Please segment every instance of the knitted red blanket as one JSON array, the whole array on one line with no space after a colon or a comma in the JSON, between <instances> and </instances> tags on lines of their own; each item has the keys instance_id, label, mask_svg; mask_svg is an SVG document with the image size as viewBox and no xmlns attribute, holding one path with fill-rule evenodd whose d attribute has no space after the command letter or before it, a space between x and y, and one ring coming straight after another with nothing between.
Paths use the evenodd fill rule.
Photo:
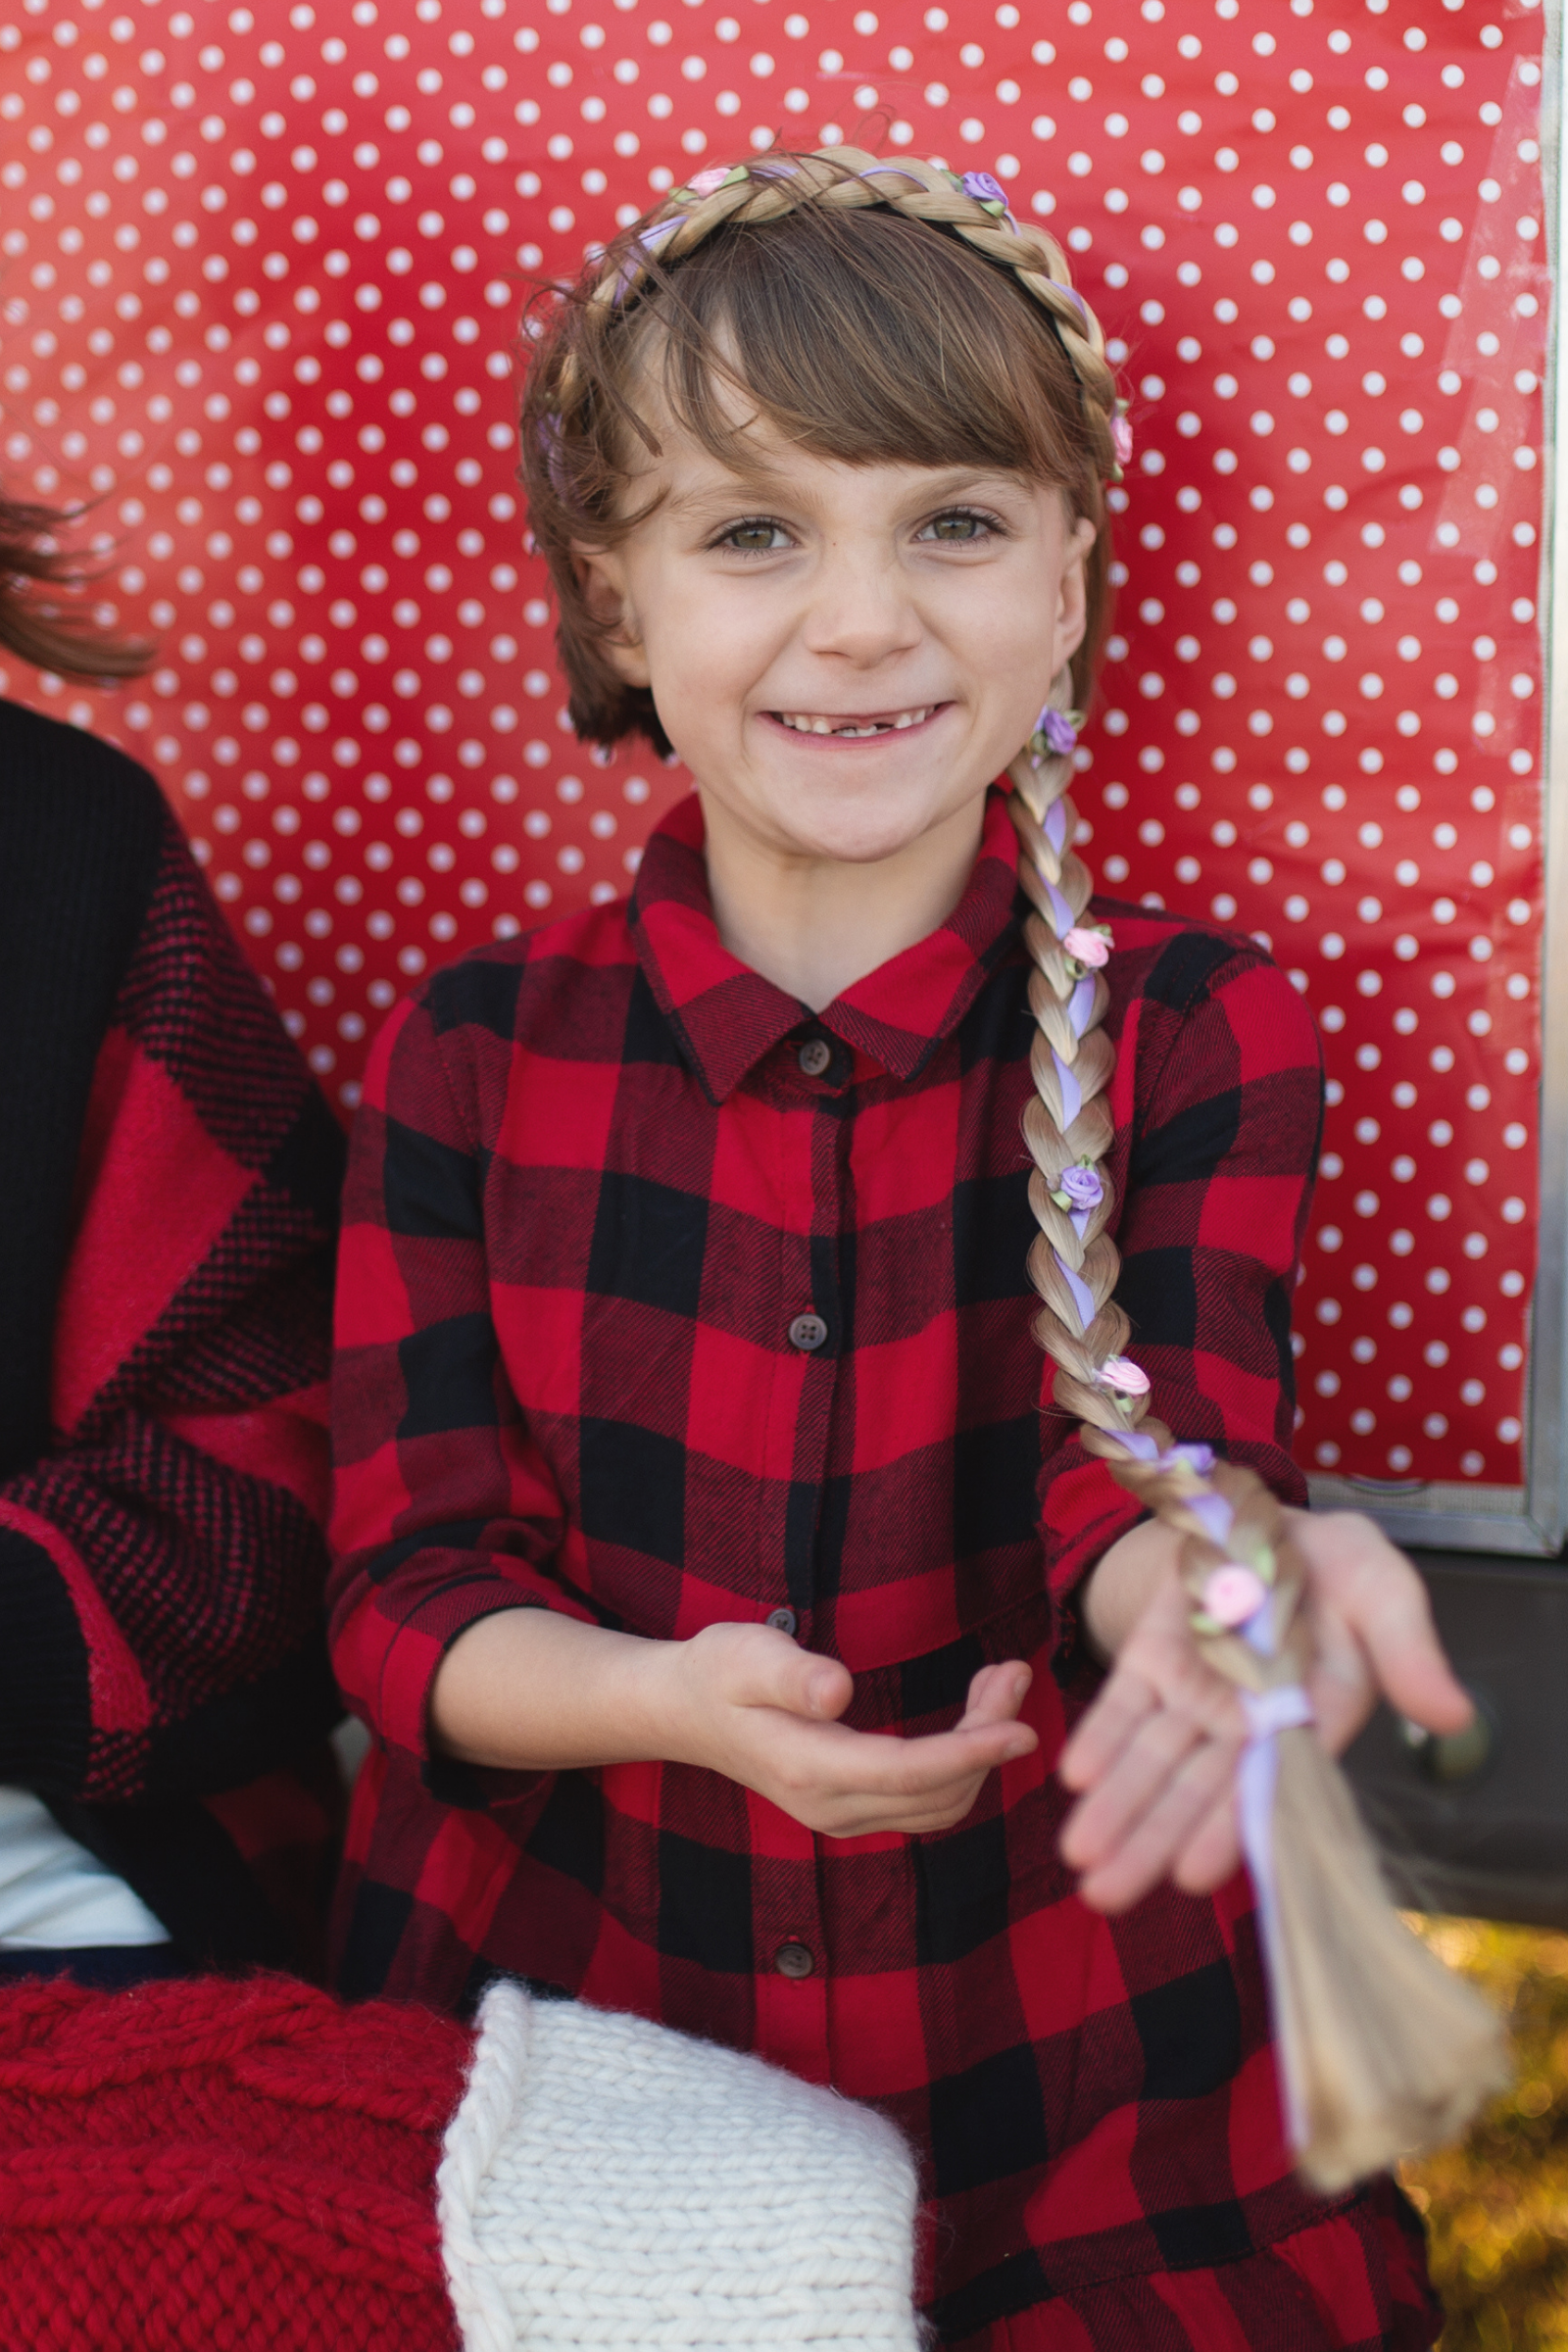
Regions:
<instances>
[{"instance_id":1,"label":"knitted red blanket","mask_svg":"<svg viewBox=\"0 0 1568 2352\"><path fill-rule=\"evenodd\" d=\"M37 2352L453 2352L459 2340L444 2281L433 2183L443 2132L461 2099L472 2034L430 2012L381 2002L346 2010L311 1987L282 1978L261 1978L242 1985L217 1980L162 1984L107 1997L64 1984L25 1984L0 1998L0 2342Z\"/></svg>"}]
</instances>

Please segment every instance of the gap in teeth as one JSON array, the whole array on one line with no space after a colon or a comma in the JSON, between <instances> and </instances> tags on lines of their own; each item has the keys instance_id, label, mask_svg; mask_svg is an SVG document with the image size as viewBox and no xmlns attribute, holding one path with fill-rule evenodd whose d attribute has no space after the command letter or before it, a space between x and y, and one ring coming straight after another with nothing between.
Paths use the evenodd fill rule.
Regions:
<instances>
[{"instance_id":1,"label":"gap in teeth","mask_svg":"<svg viewBox=\"0 0 1568 2352\"><path fill-rule=\"evenodd\" d=\"M849 723L835 725L827 716L780 713L782 723L796 731L820 735L834 735L848 739L859 739L892 731L901 731L914 724L922 723L929 714L929 706L905 712L888 721L873 721L863 725Z\"/></svg>"}]
</instances>

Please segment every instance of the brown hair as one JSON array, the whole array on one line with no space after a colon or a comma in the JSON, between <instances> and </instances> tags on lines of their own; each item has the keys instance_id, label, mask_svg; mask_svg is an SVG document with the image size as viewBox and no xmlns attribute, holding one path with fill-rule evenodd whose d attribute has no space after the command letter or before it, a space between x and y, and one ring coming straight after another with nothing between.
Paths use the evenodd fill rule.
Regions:
<instances>
[{"instance_id":1,"label":"brown hair","mask_svg":"<svg viewBox=\"0 0 1568 2352\"><path fill-rule=\"evenodd\" d=\"M722 459L736 444L716 387L739 384L788 439L839 462L985 463L1060 484L1075 513L1102 525L1102 480L1114 469L1114 391L1097 322L1074 293L1060 250L1039 228L1007 226L996 184L838 148L705 172L618 239L538 327L522 415L522 466L534 534L554 575L572 719L580 734L609 743L637 728L666 749L651 697L620 683L580 586L576 550L614 542L642 518L621 506L631 437L657 454L655 434L636 405L654 336L662 339L662 398L679 423ZM1245 1692L1278 1746L1272 1851L1258 1904L1290 2135L1306 2178L1332 2191L1459 2129L1502 2070L1494 2020L1398 1922L1341 1772L1313 1733L1300 1681L1311 1660L1303 1564L1276 1499L1252 1471L1216 1462L1149 1416L1149 1376L1121 1354L1132 1327L1116 1298L1115 1189L1102 1165L1115 1134L1106 1097L1116 1054L1104 1031L1109 926L1089 920L1090 875L1074 851L1072 709L1087 701L1103 603L1103 530L1089 559L1090 629L1076 661L1057 675L1038 728L1007 769L1027 915L1034 1091L1023 1115L1037 1226L1027 1270L1042 1302L1035 1334L1056 1365L1054 1403L1081 1421L1081 1442L1181 1538L1180 1573L1198 1607L1194 1629L1212 1665ZM1263 1599L1244 1641L1205 1611L1208 1579L1234 1563L1251 1569Z\"/></svg>"},{"instance_id":2,"label":"brown hair","mask_svg":"<svg viewBox=\"0 0 1568 2352\"><path fill-rule=\"evenodd\" d=\"M151 664L155 650L148 642L120 637L97 624L80 600L91 579L79 558L58 544L57 534L76 518L40 506L0 498L0 647L40 667L87 679L119 679L140 674Z\"/></svg>"},{"instance_id":3,"label":"brown hair","mask_svg":"<svg viewBox=\"0 0 1568 2352\"><path fill-rule=\"evenodd\" d=\"M1116 395L1094 319L1073 295L1061 251L1040 229L1009 230L946 173L924 165L881 165L852 149L812 156L767 155L692 200L684 190L617 239L577 284L531 318L537 344L527 368L521 431L523 474L534 539L549 563L560 612L558 641L577 733L608 744L641 730L662 755L669 747L648 690L626 686L613 669L579 577L577 550L613 544L650 510L627 513L623 494L636 443L657 456L657 436L644 412L651 360L665 411L714 456L734 464L740 439L722 405L722 386L737 386L788 441L842 463L979 464L1060 485L1074 515L1092 518L1099 534L1088 562L1089 629L1073 668L1077 693L1087 701L1106 604L1102 480L1115 470L1108 421Z\"/></svg>"}]
</instances>

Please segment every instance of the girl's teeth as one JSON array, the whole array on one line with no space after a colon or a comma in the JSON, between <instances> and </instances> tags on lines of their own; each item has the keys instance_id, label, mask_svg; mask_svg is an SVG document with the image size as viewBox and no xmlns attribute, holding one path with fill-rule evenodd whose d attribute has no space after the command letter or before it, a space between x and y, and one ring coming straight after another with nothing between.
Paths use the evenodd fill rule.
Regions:
<instances>
[{"instance_id":1,"label":"girl's teeth","mask_svg":"<svg viewBox=\"0 0 1568 2352\"><path fill-rule=\"evenodd\" d=\"M890 721L875 721L862 725L835 722L823 715L784 714L784 723L796 731L824 735L836 735L850 739L859 739L889 731L898 731L922 722L930 714L928 707L902 713Z\"/></svg>"}]
</instances>

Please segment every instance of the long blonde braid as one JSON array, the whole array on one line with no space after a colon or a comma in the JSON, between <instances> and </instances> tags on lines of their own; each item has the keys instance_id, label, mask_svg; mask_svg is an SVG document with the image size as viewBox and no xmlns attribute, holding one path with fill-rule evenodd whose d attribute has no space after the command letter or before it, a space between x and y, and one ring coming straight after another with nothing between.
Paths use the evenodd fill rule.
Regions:
<instances>
[{"instance_id":1,"label":"long blonde braid","mask_svg":"<svg viewBox=\"0 0 1568 2352\"><path fill-rule=\"evenodd\" d=\"M1035 1334L1056 1366L1054 1401L1078 1419L1083 1446L1182 1539L1178 1569L1195 1604L1192 1625L1207 1658L1242 1693L1253 1733L1238 1776L1244 1836L1253 1872L1279 2046L1285 2120L1303 2174L1332 2190L1455 2132L1501 2074L1495 2020L1397 1921L1343 1777L1314 1733L1302 1683L1312 1646L1301 1609L1306 1571L1278 1501L1253 1471L1217 1461L1208 1446L1181 1445L1149 1413L1150 1378L1127 1354L1130 1321L1114 1296L1121 1263L1111 1233L1117 1202L1105 1161L1115 1134L1106 1095L1116 1056L1102 1025L1110 1000L1102 969L1115 946L1110 926L1090 919L1091 877L1073 848L1078 823L1068 794L1077 725L1070 673L1064 668L1008 773L1029 956L1033 1091L1022 1124L1035 1166L1029 1193L1038 1227L1027 1269L1041 1302ZM840 146L808 155L772 155L700 173L609 249L586 305L591 339L605 333L702 242L728 223L765 224L805 208L886 208L952 233L1013 276L1044 314L1076 377L1088 433L1104 475L1115 480L1131 445L1098 321L1077 293L1061 247L1038 225L1015 222L995 180ZM585 442L594 370L571 351L553 388L557 407L539 428L552 479Z\"/></svg>"}]
</instances>

